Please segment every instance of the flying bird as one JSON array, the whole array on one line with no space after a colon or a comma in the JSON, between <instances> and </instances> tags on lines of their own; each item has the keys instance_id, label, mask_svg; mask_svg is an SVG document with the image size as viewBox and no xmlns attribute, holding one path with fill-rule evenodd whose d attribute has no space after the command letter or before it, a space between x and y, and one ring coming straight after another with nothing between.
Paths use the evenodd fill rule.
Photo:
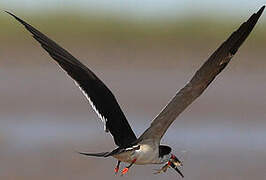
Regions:
<instances>
[{"instance_id":1,"label":"flying bird","mask_svg":"<svg viewBox=\"0 0 266 180\"><path fill-rule=\"evenodd\" d=\"M130 164L122 170L121 175L126 174L132 165L161 164L165 165L155 173L165 172L170 167L177 171L183 178L184 176L178 168L182 166L182 162L171 152L171 147L160 144L161 139L169 127L178 116L182 112L198 97L199 97L220 72L225 68L252 30L264 10L265 6L263 6L255 13L235 31L231 34L229 38L221 44L219 48L215 51L199 69L192 78L172 99L155 118L143 134L137 138L120 107L115 97L108 87L87 67L71 54L45 35L23 20L11 13L5 11L12 16L23 25L50 55L57 63L75 82L79 87L96 113L103 122L105 126L105 131L110 132L113 137L115 143L118 147L112 151L97 153L80 152L80 154L88 156L105 157L113 157L117 159L117 164L115 168L115 173L119 172L119 168L121 161Z\"/></svg>"}]
</instances>

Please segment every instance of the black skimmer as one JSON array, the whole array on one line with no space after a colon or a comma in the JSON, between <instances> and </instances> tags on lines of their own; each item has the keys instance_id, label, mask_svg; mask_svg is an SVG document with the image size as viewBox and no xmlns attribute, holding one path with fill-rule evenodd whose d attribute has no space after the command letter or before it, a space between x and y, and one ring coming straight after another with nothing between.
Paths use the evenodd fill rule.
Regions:
<instances>
[{"instance_id":1,"label":"black skimmer","mask_svg":"<svg viewBox=\"0 0 266 180\"><path fill-rule=\"evenodd\" d=\"M207 87L226 66L253 29L265 7L264 5L245 22L225 41L221 45L208 59L200 68L191 79L173 98L152 122L149 128L137 139L120 107L111 91L107 87L94 73L68 52L35 28L13 14L9 12L8 13L25 26L25 27L58 64L71 77L79 87L99 117L105 123L105 131L111 133L118 148L110 152L92 153L79 152L83 155L101 157L107 157L111 156L119 160L114 172L118 173L120 162L125 162L130 164L122 170L122 175L128 172L129 168L134 164L140 165L151 164L164 164L164 166L155 173L165 172L170 167L174 168L184 178L178 167L182 166L182 162L177 157L171 153L171 147L164 145L160 145L161 138L180 113L184 111L196 98L200 96Z\"/></svg>"}]
</instances>

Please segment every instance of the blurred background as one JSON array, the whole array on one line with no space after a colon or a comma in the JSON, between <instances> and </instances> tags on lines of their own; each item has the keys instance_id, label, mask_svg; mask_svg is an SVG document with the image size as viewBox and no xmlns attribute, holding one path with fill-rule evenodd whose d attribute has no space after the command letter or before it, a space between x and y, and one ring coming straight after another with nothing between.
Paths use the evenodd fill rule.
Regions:
<instances>
[{"instance_id":1,"label":"blurred background","mask_svg":"<svg viewBox=\"0 0 266 180\"><path fill-rule=\"evenodd\" d=\"M56 0L8 0L0 2L0 9L11 11L37 28L56 41L84 63L99 76L114 93L136 134L140 135L149 125L152 120L173 96L192 76L199 67L226 38L266 2L262 0L252 1L247 0L225 1L159 0L144 0L140 1L126 0L93 0L89 1L79 0L74 1ZM0 15L0 83L0 179L10 180L53 179L59 180L74 179L82 180L93 179L121 179L113 174L116 161L111 158L105 159L89 158L79 155L74 151L87 151L94 152L112 150L115 146L111 136L103 132L103 126L79 90L74 84L21 25L1 10ZM266 42L266 16L265 11L254 30L235 56L230 64L209 87L202 96L193 103L171 126L161 142L172 146L175 154L184 161L183 173L186 179L216 179L239 180L264 179L266 175L265 169L266 165L266 96L265 92L266 62L265 56ZM171 170L165 174L153 175L153 169L161 167L156 165L134 166L123 179L180 179L179 175Z\"/></svg>"}]
</instances>

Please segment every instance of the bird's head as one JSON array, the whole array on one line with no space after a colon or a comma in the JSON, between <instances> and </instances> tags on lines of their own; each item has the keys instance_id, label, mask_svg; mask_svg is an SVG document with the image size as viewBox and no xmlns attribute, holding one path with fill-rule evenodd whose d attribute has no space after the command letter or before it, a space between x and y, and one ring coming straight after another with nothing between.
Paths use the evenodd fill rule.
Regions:
<instances>
[{"instance_id":1,"label":"bird's head","mask_svg":"<svg viewBox=\"0 0 266 180\"><path fill-rule=\"evenodd\" d=\"M169 161L170 162L172 162L174 166L179 167L179 166L182 167L183 166L182 162L174 155L172 153Z\"/></svg>"},{"instance_id":2,"label":"bird's head","mask_svg":"<svg viewBox=\"0 0 266 180\"><path fill-rule=\"evenodd\" d=\"M182 162L174 155L172 153L169 162L168 160L168 165L174 169L183 177L185 176L182 174L182 172L176 167L182 167L183 166Z\"/></svg>"},{"instance_id":3,"label":"bird's head","mask_svg":"<svg viewBox=\"0 0 266 180\"><path fill-rule=\"evenodd\" d=\"M182 167L183 165L181 161L173 154L171 152L171 147L164 145L160 145L159 148L159 155L162 159L163 162L167 162L167 166L170 167L171 167L177 171L182 177L184 177L180 170L176 167Z\"/></svg>"}]
</instances>

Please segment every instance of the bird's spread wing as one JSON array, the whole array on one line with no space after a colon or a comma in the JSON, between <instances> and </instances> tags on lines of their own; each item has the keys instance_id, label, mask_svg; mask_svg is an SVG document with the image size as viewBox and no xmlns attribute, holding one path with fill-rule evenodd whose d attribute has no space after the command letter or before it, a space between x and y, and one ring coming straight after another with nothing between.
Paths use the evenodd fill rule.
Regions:
<instances>
[{"instance_id":1,"label":"bird's spread wing","mask_svg":"<svg viewBox=\"0 0 266 180\"><path fill-rule=\"evenodd\" d=\"M36 29L24 21L13 14L9 12L7 12L22 24L25 26L25 27L41 45L59 65L59 66L65 70L68 75L72 77L75 82L80 88L90 103L97 114L100 118L105 124L106 131L110 131L114 138L115 144L121 147L125 147L132 143L132 142L136 141L136 137L120 107L112 93L100 79L90 70L80 62L68 52L46 36Z\"/></svg>"},{"instance_id":2,"label":"bird's spread wing","mask_svg":"<svg viewBox=\"0 0 266 180\"><path fill-rule=\"evenodd\" d=\"M160 140L171 124L175 120L179 114L185 110L197 97L199 97L208 86L223 69L224 69L238 49L248 36L254 27L262 13L265 7L264 5L257 13L255 13L234 32L231 35L209 58L201 67L195 74L185 87L181 89L153 121L148 129L142 134L138 140L139 141L146 139L155 139Z\"/></svg>"}]
</instances>

